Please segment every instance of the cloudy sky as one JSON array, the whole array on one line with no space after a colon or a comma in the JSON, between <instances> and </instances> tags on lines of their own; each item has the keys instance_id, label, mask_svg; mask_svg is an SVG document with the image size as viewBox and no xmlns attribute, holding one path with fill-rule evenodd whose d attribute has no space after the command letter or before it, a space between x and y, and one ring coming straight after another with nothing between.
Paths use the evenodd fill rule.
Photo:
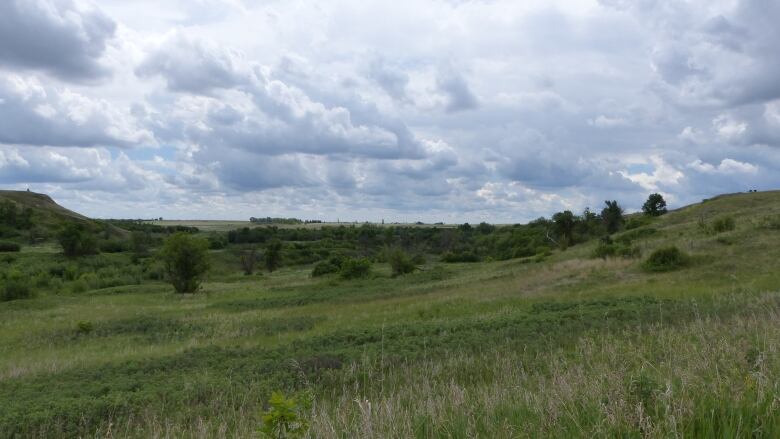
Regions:
<instances>
[{"instance_id":1,"label":"cloudy sky","mask_svg":"<svg viewBox=\"0 0 780 439\"><path fill-rule=\"evenodd\" d=\"M50 193L61 204L91 216L242 219L252 216L292 216L330 220L467 221L520 222L565 209L600 207L605 199L616 199L629 209L637 209L649 193L659 191L675 207L720 193L780 187L780 2L759 0L598 0L589 1L395 0L389 3L360 0L299 1L287 0L0 0L0 187Z\"/></svg>"}]
</instances>

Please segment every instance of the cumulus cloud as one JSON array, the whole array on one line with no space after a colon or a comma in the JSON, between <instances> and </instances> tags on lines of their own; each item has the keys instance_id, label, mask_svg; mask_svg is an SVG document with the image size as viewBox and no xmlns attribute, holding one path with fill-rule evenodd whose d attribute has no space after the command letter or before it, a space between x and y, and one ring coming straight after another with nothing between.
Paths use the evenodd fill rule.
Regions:
<instances>
[{"instance_id":1,"label":"cumulus cloud","mask_svg":"<svg viewBox=\"0 0 780 439\"><path fill-rule=\"evenodd\" d=\"M42 70L64 79L80 81L94 80L110 73L101 62L108 41L115 35L116 23L93 4L78 0L7 0L0 3L0 64L7 67Z\"/></svg>"},{"instance_id":2,"label":"cumulus cloud","mask_svg":"<svg viewBox=\"0 0 780 439\"><path fill-rule=\"evenodd\" d=\"M81 0L13 0L0 5L0 31L40 38L0 38L0 177L6 186L33 184L67 198L90 214L115 205L120 211L184 217L206 212L213 217L258 216L258 204L269 214L374 219L524 221L565 208L577 211L614 198L630 209L639 208L649 192L661 191L674 206L724 192L778 187L780 176L780 90L774 76L780 64L776 51L780 6L755 0L677 2L672 0L576 2L564 1L419 2L403 0L391 6L350 0L320 4L315 8L297 2L244 2L231 0L100 2L103 12ZM54 38L56 53L32 49ZM134 189L114 197L123 184Z\"/></svg>"},{"instance_id":3,"label":"cumulus cloud","mask_svg":"<svg viewBox=\"0 0 780 439\"><path fill-rule=\"evenodd\" d=\"M106 100L89 98L68 88L57 88L46 86L36 76L6 75L0 74L0 143L36 145L69 146L127 146L153 141L150 132L138 126L132 115L117 108Z\"/></svg>"}]
</instances>

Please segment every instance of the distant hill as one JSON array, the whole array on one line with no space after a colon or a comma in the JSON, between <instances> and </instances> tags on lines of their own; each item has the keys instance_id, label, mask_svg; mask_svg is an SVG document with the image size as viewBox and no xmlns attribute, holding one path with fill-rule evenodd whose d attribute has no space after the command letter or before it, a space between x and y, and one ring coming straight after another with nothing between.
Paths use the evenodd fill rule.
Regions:
<instances>
[{"instance_id":1,"label":"distant hill","mask_svg":"<svg viewBox=\"0 0 780 439\"><path fill-rule=\"evenodd\" d=\"M49 196L44 194L26 191L20 191L0 190L0 206L7 205L9 201L16 206L16 210L20 214L28 208L31 212L31 227L25 227L16 226L9 224L0 224L0 239L10 239L33 242L49 240L54 237L59 229L69 222L77 222L82 224L96 232L105 232L108 236L121 237L127 236L128 232L115 226L98 220L94 220L65 208L58 204Z\"/></svg>"}]
</instances>

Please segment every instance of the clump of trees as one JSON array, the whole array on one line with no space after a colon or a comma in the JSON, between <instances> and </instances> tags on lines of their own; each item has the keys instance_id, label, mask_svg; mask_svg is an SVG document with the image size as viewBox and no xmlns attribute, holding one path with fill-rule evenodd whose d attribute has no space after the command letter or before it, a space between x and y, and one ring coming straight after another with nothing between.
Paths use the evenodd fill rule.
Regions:
<instances>
[{"instance_id":1,"label":"clump of trees","mask_svg":"<svg viewBox=\"0 0 780 439\"><path fill-rule=\"evenodd\" d=\"M57 235L57 239L63 250L66 257L76 257L95 254L98 253L98 249L97 240L93 233L83 224L74 222L66 224Z\"/></svg>"},{"instance_id":2,"label":"clump of trees","mask_svg":"<svg viewBox=\"0 0 780 439\"><path fill-rule=\"evenodd\" d=\"M0 224L13 228L22 229L28 229L32 227L33 209L29 207L21 208L15 203L9 200L3 200L0 204Z\"/></svg>"},{"instance_id":3,"label":"clump of trees","mask_svg":"<svg viewBox=\"0 0 780 439\"><path fill-rule=\"evenodd\" d=\"M159 257L163 262L167 276L177 293L194 293L199 287L203 276L209 268L208 241L180 231L166 239L159 253Z\"/></svg>"}]
</instances>

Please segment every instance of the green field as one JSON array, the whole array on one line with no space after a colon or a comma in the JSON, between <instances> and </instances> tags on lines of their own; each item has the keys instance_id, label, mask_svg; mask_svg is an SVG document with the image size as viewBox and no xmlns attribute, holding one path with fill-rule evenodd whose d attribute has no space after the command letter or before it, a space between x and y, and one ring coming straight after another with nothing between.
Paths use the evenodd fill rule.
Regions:
<instances>
[{"instance_id":1,"label":"green field","mask_svg":"<svg viewBox=\"0 0 780 439\"><path fill-rule=\"evenodd\" d=\"M445 263L432 256L414 273L393 277L387 263L375 262L370 277L347 281L336 274L312 278L312 264L287 265L271 273L244 275L230 248L211 250L212 266L200 292L189 295L175 295L152 258L134 262L129 252L105 253L73 260L64 258L53 245L23 248L18 254L0 254L2 271L23 271L36 292L35 298L0 302L0 437L257 437L271 392L313 396L313 405L301 413L311 426L306 437L423 437L779 437L780 427L780 191L723 196L664 215L639 228L618 233L638 249L640 258L593 258L597 240L589 240L547 256L467 263ZM673 244L691 256L686 266L659 274L642 268L652 250ZM244 222L179 223L215 233L243 227ZM710 227L718 218L732 218L736 228L716 233Z\"/></svg>"}]
</instances>

